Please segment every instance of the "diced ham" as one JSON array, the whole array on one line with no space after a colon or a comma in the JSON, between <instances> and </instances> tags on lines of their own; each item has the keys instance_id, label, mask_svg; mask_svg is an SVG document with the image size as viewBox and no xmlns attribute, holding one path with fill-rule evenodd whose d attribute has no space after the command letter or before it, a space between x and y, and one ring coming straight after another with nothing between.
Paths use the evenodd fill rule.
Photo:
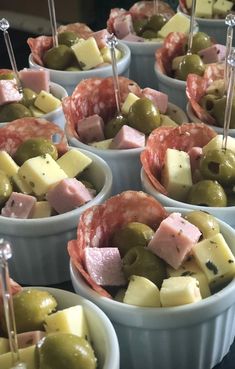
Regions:
<instances>
[{"instance_id":1,"label":"diced ham","mask_svg":"<svg viewBox=\"0 0 235 369\"><path fill-rule=\"evenodd\" d=\"M123 15L117 16L114 20L114 21L113 25L116 36L120 39L122 39L126 36L131 33L134 33L132 18L130 14L125 14Z\"/></svg>"},{"instance_id":2,"label":"diced ham","mask_svg":"<svg viewBox=\"0 0 235 369\"><path fill-rule=\"evenodd\" d=\"M31 332L26 332L18 334L17 335L18 345L19 349L28 347L29 346L36 345L46 334L46 332L42 331L29 331Z\"/></svg>"},{"instance_id":3,"label":"diced ham","mask_svg":"<svg viewBox=\"0 0 235 369\"><path fill-rule=\"evenodd\" d=\"M83 183L79 181L75 178L66 178L58 183L47 192L47 199L51 206L60 214L68 212L75 209L84 204L92 199L92 196L88 189L85 187Z\"/></svg>"},{"instance_id":4,"label":"diced ham","mask_svg":"<svg viewBox=\"0 0 235 369\"><path fill-rule=\"evenodd\" d=\"M8 200L5 204L1 211L1 215L6 217L15 218L25 219L30 218L36 203L36 199L34 196L28 195L22 193L12 192L12 193Z\"/></svg>"},{"instance_id":5,"label":"diced ham","mask_svg":"<svg viewBox=\"0 0 235 369\"><path fill-rule=\"evenodd\" d=\"M119 131L113 139L113 140L110 145L110 149L125 149L140 148L145 146L145 135L137 130L133 128L126 125L124 125Z\"/></svg>"},{"instance_id":6,"label":"diced ham","mask_svg":"<svg viewBox=\"0 0 235 369\"><path fill-rule=\"evenodd\" d=\"M95 114L81 120L77 123L77 132L82 142L88 143L97 141L101 141L105 139L104 134L104 121L99 115Z\"/></svg>"},{"instance_id":7,"label":"diced ham","mask_svg":"<svg viewBox=\"0 0 235 369\"><path fill-rule=\"evenodd\" d=\"M123 36L122 40L133 42L144 42L145 40L144 38L134 34L130 33L128 34L124 37Z\"/></svg>"},{"instance_id":8,"label":"diced ham","mask_svg":"<svg viewBox=\"0 0 235 369\"><path fill-rule=\"evenodd\" d=\"M182 218L180 213L172 213L165 219L161 223L147 247L150 250L155 254L167 262L171 266L176 269L181 265L187 256L191 251L192 247L197 243L201 235L201 233L198 228L183 218Z\"/></svg>"},{"instance_id":9,"label":"diced ham","mask_svg":"<svg viewBox=\"0 0 235 369\"><path fill-rule=\"evenodd\" d=\"M160 113L165 114L167 110L168 104L168 95L162 92L147 87L142 90L142 94L147 98L151 100L154 105L159 109Z\"/></svg>"},{"instance_id":10,"label":"diced ham","mask_svg":"<svg viewBox=\"0 0 235 369\"><path fill-rule=\"evenodd\" d=\"M23 87L25 88L29 88L35 92L38 93L42 90L49 92L49 82L50 78L49 75L49 71L45 69L31 69L25 68L19 72L20 79Z\"/></svg>"},{"instance_id":11,"label":"diced ham","mask_svg":"<svg viewBox=\"0 0 235 369\"><path fill-rule=\"evenodd\" d=\"M7 103L11 103L20 101L22 98L22 94L20 94L17 88L16 81L14 80L0 80L0 106L1 106Z\"/></svg>"},{"instance_id":12,"label":"diced ham","mask_svg":"<svg viewBox=\"0 0 235 369\"><path fill-rule=\"evenodd\" d=\"M200 160L202 156L202 148L200 147L192 147L188 152L190 158L190 162L192 175L193 177L193 175L197 169L199 169L200 164Z\"/></svg>"},{"instance_id":13,"label":"diced ham","mask_svg":"<svg viewBox=\"0 0 235 369\"><path fill-rule=\"evenodd\" d=\"M94 37L99 48L100 49L108 45L106 43L108 37L112 36L111 35L107 30L108 29L103 29L99 31L93 33L92 36Z\"/></svg>"},{"instance_id":14,"label":"diced ham","mask_svg":"<svg viewBox=\"0 0 235 369\"><path fill-rule=\"evenodd\" d=\"M127 284L122 270L122 264L120 254L118 248L112 247L98 248L94 247L92 248L86 248L84 254L84 260L85 266L87 271L91 277L98 285L105 286L121 286Z\"/></svg>"},{"instance_id":15,"label":"diced ham","mask_svg":"<svg viewBox=\"0 0 235 369\"><path fill-rule=\"evenodd\" d=\"M207 48L203 49L198 52L198 54L201 58L205 65L206 64L215 63L220 62L224 60L226 56L226 46L219 44L215 44Z\"/></svg>"}]
</instances>

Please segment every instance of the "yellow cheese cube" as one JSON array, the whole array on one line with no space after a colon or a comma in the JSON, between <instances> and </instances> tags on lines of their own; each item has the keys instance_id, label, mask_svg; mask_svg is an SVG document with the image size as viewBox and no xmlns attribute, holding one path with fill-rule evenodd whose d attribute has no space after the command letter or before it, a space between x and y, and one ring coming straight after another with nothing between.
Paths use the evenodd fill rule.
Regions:
<instances>
[{"instance_id":1,"label":"yellow cheese cube","mask_svg":"<svg viewBox=\"0 0 235 369\"><path fill-rule=\"evenodd\" d=\"M187 9L191 9L192 5L192 0L186 0L186 5Z\"/></svg>"},{"instance_id":2,"label":"yellow cheese cube","mask_svg":"<svg viewBox=\"0 0 235 369\"><path fill-rule=\"evenodd\" d=\"M24 180L25 180L35 194L39 196L46 194L50 187L54 185L63 179L67 178L66 174L49 154L45 154L45 155L32 158L28 159L20 168L18 172L19 176Z\"/></svg>"},{"instance_id":3,"label":"yellow cheese cube","mask_svg":"<svg viewBox=\"0 0 235 369\"><path fill-rule=\"evenodd\" d=\"M169 116L161 114L161 126L172 126L177 127L178 125L175 121L170 118Z\"/></svg>"},{"instance_id":4,"label":"yellow cheese cube","mask_svg":"<svg viewBox=\"0 0 235 369\"><path fill-rule=\"evenodd\" d=\"M16 173L12 178L13 185L16 189L18 193L19 192L26 194L30 194L32 193L32 189L31 186L29 186L27 182L20 177L18 173Z\"/></svg>"},{"instance_id":5,"label":"yellow cheese cube","mask_svg":"<svg viewBox=\"0 0 235 369\"><path fill-rule=\"evenodd\" d=\"M1 170L6 173L6 175L10 177L14 175L18 172L19 167L11 157L6 151L0 151L0 170Z\"/></svg>"},{"instance_id":6,"label":"yellow cheese cube","mask_svg":"<svg viewBox=\"0 0 235 369\"><path fill-rule=\"evenodd\" d=\"M61 101L57 98L55 97L51 94L43 90L41 90L34 102L35 107L41 110L42 112L47 113L48 113L56 109L61 106Z\"/></svg>"},{"instance_id":7,"label":"yellow cheese cube","mask_svg":"<svg viewBox=\"0 0 235 369\"><path fill-rule=\"evenodd\" d=\"M159 290L158 288L153 282L146 278L141 276L132 275L129 282L128 286L123 299L123 303L124 303L137 306L150 307L160 307L160 301Z\"/></svg>"},{"instance_id":8,"label":"yellow cheese cube","mask_svg":"<svg viewBox=\"0 0 235 369\"><path fill-rule=\"evenodd\" d=\"M29 347L22 349L19 350L20 361L24 362L26 364L27 368L28 369L34 369L36 368L35 363L35 346L29 346ZM12 356L11 352L9 352L2 355L0 355L0 368L3 369L10 369L12 366Z\"/></svg>"},{"instance_id":9,"label":"yellow cheese cube","mask_svg":"<svg viewBox=\"0 0 235 369\"><path fill-rule=\"evenodd\" d=\"M32 115L33 116L37 118L43 117L41 116L45 114L42 110L41 110L32 105L32 106L29 107L29 109Z\"/></svg>"},{"instance_id":10,"label":"yellow cheese cube","mask_svg":"<svg viewBox=\"0 0 235 369\"><path fill-rule=\"evenodd\" d=\"M213 139L209 141L207 145L206 145L202 148L203 154L207 153L208 150L216 150L221 149L222 145L223 136L221 135L216 135ZM227 138L227 149L229 149L235 152L235 140L233 137L229 136Z\"/></svg>"},{"instance_id":11,"label":"yellow cheese cube","mask_svg":"<svg viewBox=\"0 0 235 369\"><path fill-rule=\"evenodd\" d=\"M103 58L97 45L96 41L94 37L90 37L86 40L82 41L75 44L71 47L73 50L78 61L80 65L83 70L87 70L91 69L104 62Z\"/></svg>"},{"instance_id":12,"label":"yellow cheese cube","mask_svg":"<svg viewBox=\"0 0 235 369\"><path fill-rule=\"evenodd\" d=\"M112 138L110 139L108 139L97 142L90 143L89 145L94 147L98 149L104 149L102 150L109 149L111 144L113 140Z\"/></svg>"},{"instance_id":13,"label":"yellow cheese cube","mask_svg":"<svg viewBox=\"0 0 235 369\"><path fill-rule=\"evenodd\" d=\"M162 38L164 38L171 32L178 32L180 29L180 32L187 33L189 32L190 26L190 22L189 18L181 13L176 13L173 17L168 20L168 21L161 29L158 33L158 36Z\"/></svg>"},{"instance_id":14,"label":"yellow cheese cube","mask_svg":"<svg viewBox=\"0 0 235 369\"><path fill-rule=\"evenodd\" d=\"M41 218L50 217L52 214L52 208L49 203L48 201L37 201L34 207L33 214L32 212L31 218Z\"/></svg>"},{"instance_id":15,"label":"yellow cheese cube","mask_svg":"<svg viewBox=\"0 0 235 369\"><path fill-rule=\"evenodd\" d=\"M186 152L168 148L166 152L164 165L162 172L162 183L167 190L169 196L177 200L182 201L184 200L189 190L192 185L192 181L190 161L189 155Z\"/></svg>"},{"instance_id":16,"label":"yellow cheese cube","mask_svg":"<svg viewBox=\"0 0 235 369\"><path fill-rule=\"evenodd\" d=\"M215 235L198 243L193 247L192 251L195 258L200 267L206 275L211 287L222 284L226 283L232 279L235 275L235 259L233 254L226 242L222 234L220 233Z\"/></svg>"},{"instance_id":17,"label":"yellow cheese cube","mask_svg":"<svg viewBox=\"0 0 235 369\"><path fill-rule=\"evenodd\" d=\"M169 277L186 276L190 276L197 279L199 283L200 292L203 299L211 295L210 289L209 288L209 284L206 275L198 265L193 257L190 258L190 259L182 264L181 267L176 270L168 265L167 270L167 274Z\"/></svg>"},{"instance_id":18,"label":"yellow cheese cube","mask_svg":"<svg viewBox=\"0 0 235 369\"><path fill-rule=\"evenodd\" d=\"M121 108L122 113L124 114L128 114L130 108L133 104L133 103L139 99L139 97L132 93L129 93Z\"/></svg>"},{"instance_id":19,"label":"yellow cheese cube","mask_svg":"<svg viewBox=\"0 0 235 369\"><path fill-rule=\"evenodd\" d=\"M201 300L200 290L198 286L198 281L194 278L190 276L179 276L177 277L171 277L163 280L162 286L160 290L160 300L163 307L167 307L188 304Z\"/></svg>"},{"instance_id":20,"label":"yellow cheese cube","mask_svg":"<svg viewBox=\"0 0 235 369\"><path fill-rule=\"evenodd\" d=\"M106 47L103 47L100 51L103 58L103 61L107 63L111 63L112 61L111 52L109 47L108 46L104 46ZM115 48L115 51L116 61L120 60L122 55L121 51L119 49Z\"/></svg>"},{"instance_id":21,"label":"yellow cheese cube","mask_svg":"<svg viewBox=\"0 0 235 369\"><path fill-rule=\"evenodd\" d=\"M234 5L232 1L222 0L218 0L214 3L213 7L213 11L214 15L217 15L222 17L226 17L226 16L232 9L233 5Z\"/></svg>"},{"instance_id":22,"label":"yellow cheese cube","mask_svg":"<svg viewBox=\"0 0 235 369\"><path fill-rule=\"evenodd\" d=\"M57 163L60 167L67 175L70 179L71 178L75 177L80 173L92 163L92 161L89 157L78 150L74 149L71 149L62 156L57 160Z\"/></svg>"},{"instance_id":23,"label":"yellow cheese cube","mask_svg":"<svg viewBox=\"0 0 235 369\"><path fill-rule=\"evenodd\" d=\"M213 6L214 0L197 0L195 10L195 15L196 17L205 18L212 18L213 12Z\"/></svg>"},{"instance_id":24,"label":"yellow cheese cube","mask_svg":"<svg viewBox=\"0 0 235 369\"><path fill-rule=\"evenodd\" d=\"M0 355L4 354L10 351L9 342L10 341L6 338L0 337Z\"/></svg>"},{"instance_id":25,"label":"yellow cheese cube","mask_svg":"<svg viewBox=\"0 0 235 369\"><path fill-rule=\"evenodd\" d=\"M47 333L59 332L68 333L74 334L89 340L90 335L89 332L86 318L83 307L81 305L77 305L57 312L50 315L45 318L45 329Z\"/></svg>"}]
</instances>

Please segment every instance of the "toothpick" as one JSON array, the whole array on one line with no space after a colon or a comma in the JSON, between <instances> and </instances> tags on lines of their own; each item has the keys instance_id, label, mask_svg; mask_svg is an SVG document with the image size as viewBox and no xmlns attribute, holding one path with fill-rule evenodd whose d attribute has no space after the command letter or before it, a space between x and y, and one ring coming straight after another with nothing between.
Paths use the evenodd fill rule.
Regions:
<instances>
[{"instance_id":1,"label":"toothpick","mask_svg":"<svg viewBox=\"0 0 235 369\"><path fill-rule=\"evenodd\" d=\"M53 44L54 47L58 47L58 34L57 29L56 16L54 0L48 0L48 4L49 10L50 20L52 32Z\"/></svg>"},{"instance_id":2,"label":"toothpick","mask_svg":"<svg viewBox=\"0 0 235 369\"><path fill-rule=\"evenodd\" d=\"M190 21L190 28L188 38L188 46L187 55L191 55L192 53L193 36L194 27L195 19L196 0L192 0L192 5Z\"/></svg>"}]
</instances>

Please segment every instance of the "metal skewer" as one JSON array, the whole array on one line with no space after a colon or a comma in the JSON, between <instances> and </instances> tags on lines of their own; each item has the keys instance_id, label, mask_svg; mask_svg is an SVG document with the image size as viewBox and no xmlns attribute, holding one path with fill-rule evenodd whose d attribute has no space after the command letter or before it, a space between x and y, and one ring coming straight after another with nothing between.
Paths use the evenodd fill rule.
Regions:
<instances>
[{"instance_id":1,"label":"metal skewer","mask_svg":"<svg viewBox=\"0 0 235 369\"><path fill-rule=\"evenodd\" d=\"M225 68L224 76L225 82L225 91L227 90L228 86L229 77L229 73L228 58L230 54L232 49L233 35L233 28L235 25L235 15L233 14L228 14L225 19L225 24L229 27L227 28L226 45L226 49Z\"/></svg>"},{"instance_id":2,"label":"metal skewer","mask_svg":"<svg viewBox=\"0 0 235 369\"><path fill-rule=\"evenodd\" d=\"M4 38L8 53L8 54L12 69L14 72L17 84L18 90L21 94L23 90L20 79L19 74L17 67L13 49L8 31L10 25L7 19L3 18L0 21L0 30L3 31Z\"/></svg>"},{"instance_id":3,"label":"metal skewer","mask_svg":"<svg viewBox=\"0 0 235 369\"><path fill-rule=\"evenodd\" d=\"M8 261L6 261L12 257L12 252L10 244L6 242L2 239L0 239L0 281L2 289L2 293L3 305L6 323L7 330L9 341L10 348L12 356L12 365L11 369L27 369L26 363L20 362L18 346L16 329L14 312L11 292L9 279Z\"/></svg>"},{"instance_id":4,"label":"metal skewer","mask_svg":"<svg viewBox=\"0 0 235 369\"><path fill-rule=\"evenodd\" d=\"M56 18L55 7L54 0L48 0L48 5L50 18L50 22L52 31L53 45L54 47L58 47L58 36L57 27Z\"/></svg>"},{"instance_id":5,"label":"metal skewer","mask_svg":"<svg viewBox=\"0 0 235 369\"><path fill-rule=\"evenodd\" d=\"M192 5L190 21L190 28L188 38L188 44L187 55L191 55L192 53L193 36L194 27L195 19L196 0L192 0Z\"/></svg>"},{"instance_id":6,"label":"metal skewer","mask_svg":"<svg viewBox=\"0 0 235 369\"><path fill-rule=\"evenodd\" d=\"M154 4L154 14L158 14L158 7L159 3L158 5L158 0L153 0Z\"/></svg>"}]
</instances>

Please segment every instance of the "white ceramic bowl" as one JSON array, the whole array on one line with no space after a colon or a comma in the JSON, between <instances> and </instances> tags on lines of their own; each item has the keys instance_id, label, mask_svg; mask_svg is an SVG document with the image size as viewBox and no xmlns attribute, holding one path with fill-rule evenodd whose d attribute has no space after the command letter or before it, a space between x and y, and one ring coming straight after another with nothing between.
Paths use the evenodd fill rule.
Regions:
<instances>
[{"instance_id":1,"label":"white ceramic bowl","mask_svg":"<svg viewBox=\"0 0 235 369\"><path fill-rule=\"evenodd\" d=\"M186 111L189 118L190 122L198 123L202 123L202 121L197 117L196 116L193 111L190 102L188 102L186 107ZM223 128L221 127L216 126L212 126L217 133L221 135L223 134ZM234 129L229 129L229 133L228 131L229 136L234 137L235 137L235 129L233 128Z\"/></svg>"},{"instance_id":2,"label":"white ceramic bowl","mask_svg":"<svg viewBox=\"0 0 235 369\"><path fill-rule=\"evenodd\" d=\"M51 81L55 82L63 86L67 91L68 95L71 95L74 89L78 83L85 79L96 77L100 77L102 78L112 76L113 74L111 65L101 67L86 71L62 71L49 69L41 66L34 62L33 58L31 53L29 56L29 67L35 69L44 68L48 70L50 74ZM124 76L129 77L129 68L131 60L131 53L128 47L124 43L119 43L117 47L122 53L122 58L117 62L117 66L118 74Z\"/></svg>"},{"instance_id":3,"label":"white ceramic bowl","mask_svg":"<svg viewBox=\"0 0 235 369\"><path fill-rule=\"evenodd\" d=\"M140 171L141 167L140 158L140 154L144 148L129 149L119 150L106 150L98 149L89 145L83 143L76 138L69 135L68 131L65 125L65 132L67 136L68 141L70 145L90 151L104 159L112 170L113 180L112 195L115 195L123 191L131 189L132 190L141 190ZM173 104L169 103L168 111L174 111L174 118L178 124L179 123L188 122L187 116L183 111Z\"/></svg>"},{"instance_id":4,"label":"white ceramic bowl","mask_svg":"<svg viewBox=\"0 0 235 369\"><path fill-rule=\"evenodd\" d=\"M13 252L13 256L9 263L10 273L11 277L21 284L26 285L50 285L60 283L69 279L69 261L67 251L67 245L68 241L74 239L80 215L86 209L94 205L100 204L110 196L112 184L112 174L108 165L100 158L94 154L83 150L79 150L92 159L92 163L87 169L86 174L89 181L97 186L98 194L91 201L80 207L72 211L51 217L36 219L19 219L0 216L0 236L11 243Z\"/></svg>"},{"instance_id":5,"label":"white ceramic bowl","mask_svg":"<svg viewBox=\"0 0 235 369\"><path fill-rule=\"evenodd\" d=\"M120 369L120 358L119 347L117 337L114 329L110 321L104 313L96 306L91 302L74 293L68 291L52 288L38 287L42 290L45 290L54 296L58 303L58 309L62 310L76 305L82 305L87 319L89 330L91 335L92 347L94 348L95 354L98 360L99 365L99 369Z\"/></svg>"},{"instance_id":6,"label":"white ceramic bowl","mask_svg":"<svg viewBox=\"0 0 235 369\"><path fill-rule=\"evenodd\" d=\"M235 336L235 279L223 289L217 293L196 303L176 307L162 308L142 308L121 303L102 296L90 288L72 264L70 266L71 278L75 291L93 302L105 312L112 322L119 340L121 359L121 368L140 369L146 368L151 369L171 369L175 368L186 369L210 369L220 362L228 352ZM224 222L219 221L222 233L235 255L235 246L234 241L235 231ZM185 214L186 210L175 208L167 208L168 212L175 211Z\"/></svg>"}]
</instances>

